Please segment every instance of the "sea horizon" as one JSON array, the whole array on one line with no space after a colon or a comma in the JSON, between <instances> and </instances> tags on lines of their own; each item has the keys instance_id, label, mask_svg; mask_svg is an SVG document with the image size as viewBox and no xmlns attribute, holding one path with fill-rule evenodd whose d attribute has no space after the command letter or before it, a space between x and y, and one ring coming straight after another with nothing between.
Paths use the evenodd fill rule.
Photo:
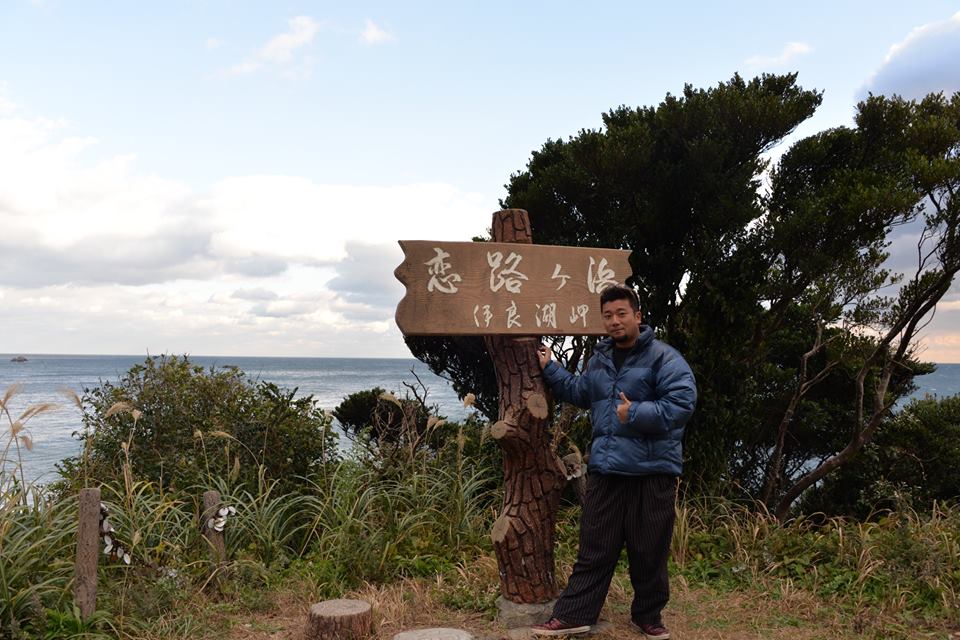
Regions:
<instances>
[{"instance_id":1,"label":"sea horizon","mask_svg":"<svg viewBox=\"0 0 960 640\"><path fill-rule=\"evenodd\" d=\"M106 382L116 383L132 366L144 362L148 355L122 354L82 354L0 353L0 394L15 384L23 385L10 403L10 415L17 416L29 406L49 402L56 403L59 408L29 421L27 432L33 443L33 451L22 452L25 474L28 480L44 482L56 479L55 464L79 451L79 442L72 434L82 428L82 413L64 397L61 389L68 388L80 395ZM416 384L418 379L428 391L427 404L437 407L437 414L457 422L475 413L477 409L464 407L449 381L431 372L425 363L411 357L262 356L198 355L199 354L158 354L152 357L186 356L196 365L204 367L238 367L251 382L265 381L295 392L297 397L311 396L318 407L332 410L351 394L376 387L402 395L408 391L404 384ZM914 398L952 396L960 393L960 363L936 363L936 372L915 378L917 389L898 403L898 409ZM26 362L11 362L16 355L26 358ZM7 431L5 416L0 431Z\"/></svg>"},{"instance_id":2,"label":"sea horizon","mask_svg":"<svg viewBox=\"0 0 960 640\"><path fill-rule=\"evenodd\" d=\"M305 355L253 355L177 352L165 352L156 354L106 353L79 353L59 352L55 353L37 352L22 352L10 351L8 352L0 352L0 358L21 356L26 357L88 357L92 358L103 357L135 357L142 358L153 357L186 356L190 358L194 357L207 359L232 357L248 359L263 358L320 359L363 360L417 360L412 354L407 356L339 356ZM960 365L960 361L955 362L945 361L928 361L920 359L921 362L928 362L935 365Z\"/></svg>"},{"instance_id":3,"label":"sea horizon","mask_svg":"<svg viewBox=\"0 0 960 640\"><path fill-rule=\"evenodd\" d=\"M376 360L398 360L417 359L412 356L318 356L292 355L249 355L197 354L186 352L166 352L157 354L103 353L98 354L90 353L47 353L37 352L33 353L27 352L0 352L0 358L9 356L14 357L20 356L27 357L31 356L38 357L86 357L90 358L107 357L127 357L136 358L182 356L204 358L232 357L249 359L260 358L324 359Z\"/></svg>"}]
</instances>

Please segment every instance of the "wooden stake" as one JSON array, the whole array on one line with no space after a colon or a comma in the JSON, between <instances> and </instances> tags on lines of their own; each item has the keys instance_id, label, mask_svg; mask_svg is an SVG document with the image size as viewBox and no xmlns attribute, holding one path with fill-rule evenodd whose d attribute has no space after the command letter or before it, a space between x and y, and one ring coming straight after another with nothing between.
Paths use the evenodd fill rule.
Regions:
<instances>
[{"instance_id":1,"label":"wooden stake","mask_svg":"<svg viewBox=\"0 0 960 640\"><path fill-rule=\"evenodd\" d=\"M77 533L77 546L75 567L74 598L83 619L87 619L95 612L97 589L97 569L99 554L100 488L86 488L79 492L79 519Z\"/></svg>"},{"instance_id":2,"label":"wooden stake","mask_svg":"<svg viewBox=\"0 0 960 640\"><path fill-rule=\"evenodd\" d=\"M217 517L221 504L221 496L218 491L210 490L203 493L203 510L200 525L202 529L203 535L211 546L211 552L217 569L219 569L226 559L225 541L223 531L217 531L210 525L211 521Z\"/></svg>"}]
</instances>

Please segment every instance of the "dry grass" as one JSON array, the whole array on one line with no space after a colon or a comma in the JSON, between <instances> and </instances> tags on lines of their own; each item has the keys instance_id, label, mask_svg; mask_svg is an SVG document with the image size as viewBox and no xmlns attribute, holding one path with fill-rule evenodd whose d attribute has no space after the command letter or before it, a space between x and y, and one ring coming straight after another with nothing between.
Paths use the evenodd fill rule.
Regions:
<instances>
[{"instance_id":1,"label":"dry grass","mask_svg":"<svg viewBox=\"0 0 960 640\"><path fill-rule=\"evenodd\" d=\"M776 593L761 591L727 591L689 587L682 578L674 578L671 603L663 615L676 640L743 640L747 639L808 640L827 638L842 640L894 638L927 638L941 640L960 640L960 629L906 629L873 613L845 612L833 604L784 583ZM463 587L462 580L480 583L496 579L496 566L491 557L482 557L468 567L457 578L409 579L386 585L368 585L343 595L372 603L375 614L375 637L388 640L401 631L429 627L452 627L470 631L476 638L485 640L529 638L529 632L505 629L484 612L460 610L444 605L444 597L451 589ZM278 597L270 611L229 614L217 627L229 626L228 638L235 640L301 640L306 613L313 600L309 584L292 586ZM632 593L626 572L617 572L600 621L607 622L600 631L589 637L599 640L643 638L629 623L629 610Z\"/></svg>"}]
</instances>

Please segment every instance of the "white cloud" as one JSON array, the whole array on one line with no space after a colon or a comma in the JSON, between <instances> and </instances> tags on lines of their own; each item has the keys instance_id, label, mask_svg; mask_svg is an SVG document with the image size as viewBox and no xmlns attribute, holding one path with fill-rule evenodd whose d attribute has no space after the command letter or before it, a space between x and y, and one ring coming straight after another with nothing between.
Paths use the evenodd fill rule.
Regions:
<instances>
[{"instance_id":1,"label":"white cloud","mask_svg":"<svg viewBox=\"0 0 960 640\"><path fill-rule=\"evenodd\" d=\"M118 353L169 352L298 355L406 355L391 316L403 292L392 273L401 260L397 239L466 240L489 227L492 201L441 183L394 185L325 185L302 177L270 175L226 177L199 191L175 180L141 174L132 155L89 161L86 152L98 142L92 138L73 135L64 121L29 117L17 112L0 116L0 229L0 294L0 352L71 352Z\"/></svg>"},{"instance_id":2,"label":"white cloud","mask_svg":"<svg viewBox=\"0 0 960 640\"><path fill-rule=\"evenodd\" d=\"M227 75L246 75L257 71L264 67L261 62L253 60L246 60L242 62L232 66L226 71Z\"/></svg>"},{"instance_id":3,"label":"white cloud","mask_svg":"<svg viewBox=\"0 0 960 640\"><path fill-rule=\"evenodd\" d=\"M0 116L12 114L16 110L17 106L11 101L7 98L4 95L0 94ZM2 85L0 85L0 89L3 89Z\"/></svg>"},{"instance_id":4,"label":"white cloud","mask_svg":"<svg viewBox=\"0 0 960 640\"><path fill-rule=\"evenodd\" d=\"M883 64L888 64L905 51L918 42L937 35L948 33L960 28L960 12L958 12L946 20L938 22L926 24L913 29L904 40L891 46L885 59Z\"/></svg>"},{"instance_id":5,"label":"white cloud","mask_svg":"<svg viewBox=\"0 0 960 640\"><path fill-rule=\"evenodd\" d=\"M218 49L223 45L223 41L219 39L214 37L210 37L205 41L205 45L206 49L211 50Z\"/></svg>"},{"instance_id":6,"label":"white cloud","mask_svg":"<svg viewBox=\"0 0 960 640\"><path fill-rule=\"evenodd\" d=\"M375 45L390 42L395 40L394 36L377 25L371 20L367 18L365 27L363 31L360 35L360 42L369 45Z\"/></svg>"},{"instance_id":7,"label":"white cloud","mask_svg":"<svg viewBox=\"0 0 960 640\"><path fill-rule=\"evenodd\" d=\"M305 77L313 63L313 58L307 55L300 55L312 42L323 25L309 16L298 16L288 20L288 30L271 38L245 60L227 69L227 75L244 75L256 72L267 67L274 67L280 69L280 74L287 78Z\"/></svg>"},{"instance_id":8,"label":"white cloud","mask_svg":"<svg viewBox=\"0 0 960 640\"><path fill-rule=\"evenodd\" d=\"M949 94L960 89L960 11L945 20L926 24L915 28L901 41L892 45L880 66L868 79L860 92L862 98L869 92L887 95L895 93L905 97L918 99L929 93L942 91Z\"/></svg>"},{"instance_id":9,"label":"white cloud","mask_svg":"<svg viewBox=\"0 0 960 640\"><path fill-rule=\"evenodd\" d=\"M289 30L274 37L262 47L259 54L262 59L273 62L284 63L292 61L295 51L311 43L319 30L321 25L308 16L299 16L288 20Z\"/></svg>"},{"instance_id":10,"label":"white cloud","mask_svg":"<svg viewBox=\"0 0 960 640\"><path fill-rule=\"evenodd\" d=\"M769 68L782 67L800 56L811 52L812 48L809 44L802 42L789 42L785 46L781 53L775 56L766 56L758 55L748 58L743 62L750 67L764 67Z\"/></svg>"},{"instance_id":11,"label":"white cloud","mask_svg":"<svg viewBox=\"0 0 960 640\"><path fill-rule=\"evenodd\" d=\"M237 289L230 297L243 300L264 301L274 300L278 298L278 296L274 291L263 288L254 288L252 289Z\"/></svg>"}]
</instances>

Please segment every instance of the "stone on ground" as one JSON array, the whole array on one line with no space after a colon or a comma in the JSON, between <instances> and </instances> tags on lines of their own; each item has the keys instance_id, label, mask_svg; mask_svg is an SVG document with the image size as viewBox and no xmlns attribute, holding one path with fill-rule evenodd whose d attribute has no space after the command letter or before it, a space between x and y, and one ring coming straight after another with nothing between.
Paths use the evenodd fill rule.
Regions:
<instances>
[{"instance_id":1,"label":"stone on ground","mask_svg":"<svg viewBox=\"0 0 960 640\"><path fill-rule=\"evenodd\" d=\"M475 637L466 631L450 628L428 628L402 632L394 636L393 640L473 640Z\"/></svg>"},{"instance_id":2,"label":"stone on ground","mask_svg":"<svg viewBox=\"0 0 960 640\"><path fill-rule=\"evenodd\" d=\"M498 620L501 624L509 629L527 627L545 622L551 617L555 600L544 603L528 604L515 603L500 596L496 601L499 611Z\"/></svg>"}]
</instances>

